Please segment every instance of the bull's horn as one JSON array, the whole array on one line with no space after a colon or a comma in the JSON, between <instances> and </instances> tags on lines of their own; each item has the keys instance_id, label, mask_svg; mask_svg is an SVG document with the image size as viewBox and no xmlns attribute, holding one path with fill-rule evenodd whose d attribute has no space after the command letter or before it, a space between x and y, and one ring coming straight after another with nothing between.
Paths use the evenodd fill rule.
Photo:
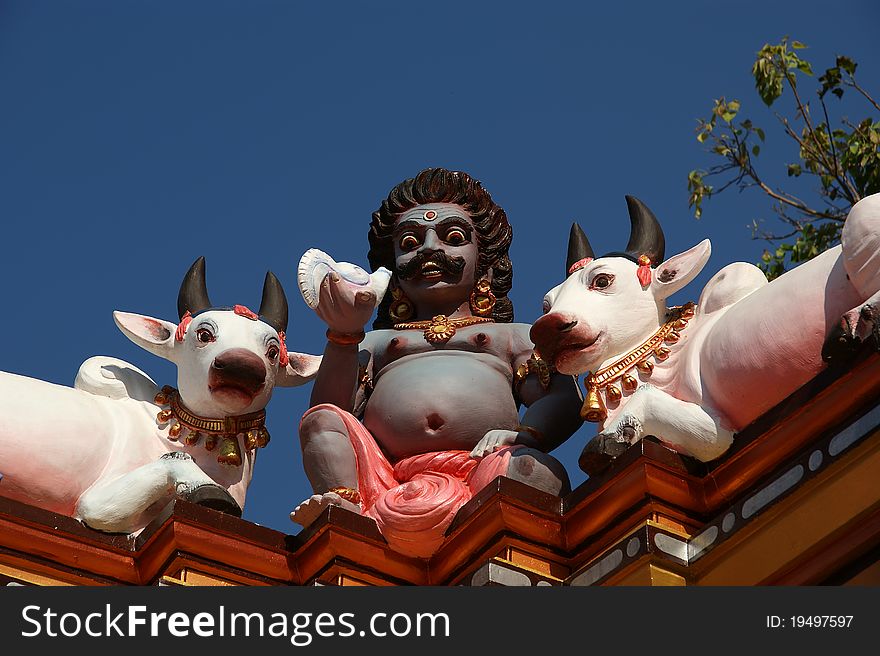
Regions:
<instances>
[{"instance_id":1,"label":"bull's horn","mask_svg":"<svg viewBox=\"0 0 880 656\"><path fill-rule=\"evenodd\" d=\"M568 251L565 276L569 275L572 266L578 262L586 258L595 258L594 252L588 239L584 232L577 223L573 223L571 229L568 244Z\"/></svg>"},{"instance_id":2,"label":"bull's horn","mask_svg":"<svg viewBox=\"0 0 880 656\"><path fill-rule=\"evenodd\" d=\"M178 297L178 314L182 318L188 310L193 315L213 306L208 296L205 279L205 259L202 255L192 265L184 277L180 289Z\"/></svg>"},{"instance_id":3,"label":"bull's horn","mask_svg":"<svg viewBox=\"0 0 880 656\"><path fill-rule=\"evenodd\" d=\"M286 296L280 283L274 274L270 271L266 275L263 287L263 291L259 314L270 325L280 332L286 332L288 321L288 305Z\"/></svg>"},{"instance_id":4,"label":"bull's horn","mask_svg":"<svg viewBox=\"0 0 880 656\"><path fill-rule=\"evenodd\" d=\"M665 250L665 238L659 222L649 208L636 198L626 195L626 199L631 225L631 232L629 242L625 251L637 258L642 255L646 255L654 266L663 261Z\"/></svg>"}]
</instances>

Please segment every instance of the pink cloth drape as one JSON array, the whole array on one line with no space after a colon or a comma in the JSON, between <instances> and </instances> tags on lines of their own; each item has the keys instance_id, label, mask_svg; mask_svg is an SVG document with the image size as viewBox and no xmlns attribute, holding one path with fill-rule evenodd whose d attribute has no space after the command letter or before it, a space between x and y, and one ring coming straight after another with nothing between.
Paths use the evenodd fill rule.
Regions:
<instances>
[{"instance_id":1,"label":"pink cloth drape","mask_svg":"<svg viewBox=\"0 0 880 656\"><path fill-rule=\"evenodd\" d=\"M331 404L321 404L310 409L304 416L319 410L332 411L344 422L356 457L358 473L358 489L361 496L362 512L375 520L390 546L400 553L422 558L429 558L442 544L445 532L461 506L496 477L507 473L511 453L520 446L504 447L481 459L471 458L468 451L456 450L419 454L405 458L392 466L365 427L351 414Z\"/></svg>"}]
</instances>

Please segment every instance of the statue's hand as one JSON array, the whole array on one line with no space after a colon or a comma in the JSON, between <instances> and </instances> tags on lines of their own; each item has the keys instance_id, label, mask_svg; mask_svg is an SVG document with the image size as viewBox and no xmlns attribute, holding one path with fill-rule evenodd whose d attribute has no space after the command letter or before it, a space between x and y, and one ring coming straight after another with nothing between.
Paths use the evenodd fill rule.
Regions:
<instances>
[{"instance_id":1,"label":"statue's hand","mask_svg":"<svg viewBox=\"0 0 880 656\"><path fill-rule=\"evenodd\" d=\"M471 457L478 458L484 457L505 446L520 444L528 446L532 446L534 441L528 434L511 430L499 429L494 429L487 432L470 453Z\"/></svg>"},{"instance_id":2,"label":"statue's hand","mask_svg":"<svg viewBox=\"0 0 880 656\"><path fill-rule=\"evenodd\" d=\"M336 272L330 271L324 278L320 286L318 305L315 309L316 313L327 325L333 331L344 333L357 333L363 330L373 313L377 302L377 295L373 290L351 284Z\"/></svg>"}]
</instances>

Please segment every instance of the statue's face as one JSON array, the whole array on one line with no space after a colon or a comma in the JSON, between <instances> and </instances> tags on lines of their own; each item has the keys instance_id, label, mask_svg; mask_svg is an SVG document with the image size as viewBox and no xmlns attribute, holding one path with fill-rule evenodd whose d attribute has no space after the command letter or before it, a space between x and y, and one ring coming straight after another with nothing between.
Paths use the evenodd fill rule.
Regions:
<instances>
[{"instance_id":1,"label":"statue's face","mask_svg":"<svg viewBox=\"0 0 880 656\"><path fill-rule=\"evenodd\" d=\"M469 296L474 285L478 256L477 234L469 214L459 205L447 203L432 203L417 206L404 213L397 221L393 235L395 247L395 268L403 292L418 306L420 300L464 302Z\"/></svg>"}]
</instances>

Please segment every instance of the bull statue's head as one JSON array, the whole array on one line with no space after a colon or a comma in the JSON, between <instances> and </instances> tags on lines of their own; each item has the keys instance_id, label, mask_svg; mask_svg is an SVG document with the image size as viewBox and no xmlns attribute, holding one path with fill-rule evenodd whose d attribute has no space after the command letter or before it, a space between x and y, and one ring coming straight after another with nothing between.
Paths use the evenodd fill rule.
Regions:
<instances>
[{"instance_id":1,"label":"bull statue's head","mask_svg":"<svg viewBox=\"0 0 880 656\"><path fill-rule=\"evenodd\" d=\"M222 417L245 414L263 409L268 402L275 386L296 386L305 383L316 375L321 356L286 352L285 336L288 320L288 305L282 286L270 271L266 275L259 312L255 313L242 306L214 307L209 299L205 279L205 260L200 256L185 275L178 296L179 324L142 315L116 311L113 319L125 335L139 346L176 364L178 369L178 388L181 400L190 411L206 417Z\"/></svg>"},{"instance_id":2,"label":"bull statue's head","mask_svg":"<svg viewBox=\"0 0 880 656\"><path fill-rule=\"evenodd\" d=\"M543 303L544 316L537 320L531 329L531 338L542 357L553 364L561 373L575 375L598 369L604 362L639 345L652 335L665 320L667 298L682 288L700 272L710 256L710 244L707 239L686 251L664 261L665 240L662 229L654 214L637 198L626 196L632 233L625 250L596 257L585 234L576 223L572 225L566 265L566 280L546 294Z\"/></svg>"}]
</instances>

